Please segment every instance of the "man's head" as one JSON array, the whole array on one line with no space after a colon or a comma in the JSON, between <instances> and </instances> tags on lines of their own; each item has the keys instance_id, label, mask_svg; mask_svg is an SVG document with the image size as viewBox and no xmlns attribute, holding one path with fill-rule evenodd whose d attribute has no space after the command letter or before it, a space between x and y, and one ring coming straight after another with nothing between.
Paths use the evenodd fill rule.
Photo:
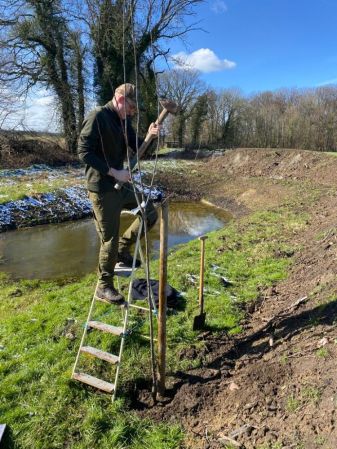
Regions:
<instances>
[{"instance_id":1,"label":"man's head","mask_svg":"<svg viewBox=\"0 0 337 449\"><path fill-rule=\"evenodd\" d=\"M114 106L120 117L123 121L127 116L132 116L135 114L137 107L136 93L136 89L134 85L130 83L126 83L119 86L115 89L115 93L112 101Z\"/></svg>"}]
</instances>

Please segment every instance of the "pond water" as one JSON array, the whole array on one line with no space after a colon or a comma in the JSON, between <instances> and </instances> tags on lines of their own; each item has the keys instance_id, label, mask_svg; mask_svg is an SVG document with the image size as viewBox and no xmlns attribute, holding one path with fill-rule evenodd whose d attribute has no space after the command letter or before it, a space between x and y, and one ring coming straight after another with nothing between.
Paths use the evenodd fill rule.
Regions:
<instances>
[{"instance_id":1,"label":"pond water","mask_svg":"<svg viewBox=\"0 0 337 449\"><path fill-rule=\"evenodd\" d=\"M81 276L96 270L99 244L92 218L78 221L39 226L0 234L0 271L9 273L13 279L50 279L68 276ZM219 209L199 203L181 202L169 204L169 232L168 243L169 247L190 241L205 233L221 228L230 218L229 214ZM159 249L159 224L158 222L149 234L152 257L157 257ZM131 223L132 217L122 217L121 226L122 231Z\"/></svg>"}]
</instances>

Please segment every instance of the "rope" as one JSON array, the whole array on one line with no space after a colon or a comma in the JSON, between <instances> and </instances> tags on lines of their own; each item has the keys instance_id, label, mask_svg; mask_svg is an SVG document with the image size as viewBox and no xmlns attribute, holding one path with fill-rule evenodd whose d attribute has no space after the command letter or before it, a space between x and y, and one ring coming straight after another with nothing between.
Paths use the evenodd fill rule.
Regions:
<instances>
[{"instance_id":1,"label":"rope","mask_svg":"<svg viewBox=\"0 0 337 449\"><path fill-rule=\"evenodd\" d=\"M147 287L147 293L149 312L150 340L151 363L152 381L152 397L154 402L156 402L157 396L157 386L156 363L154 343L153 315L152 310L153 306L152 302L153 300L150 285L149 249L148 232L148 226L145 214L145 209L150 197L151 189L149 190L149 194L145 200L142 177L140 177L142 204L145 204L142 210L144 229L145 251L145 258L146 262L145 266ZM137 161L138 170L141 174L141 165L138 150L139 115L138 90L137 56L134 32L134 27L132 26L131 34L132 40L134 57L135 77L136 99L137 116L136 137ZM133 10L132 13L132 25L134 24L133 17ZM128 162L130 167L130 159L128 154ZM132 184L134 185L133 179Z\"/></svg>"},{"instance_id":2,"label":"rope","mask_svg":"<svg viewBox=\"0 0 337 449\"><path fill-rule=\"evenodd\" d=\"M130 167L130 155L128 149L127 117L123 124L120 118L126 146L127 150L127 158L132 189L143 220L144 226L145 256L145 268L147 284L147 291L149 310L150 340L151 362L152 380L153 384L152 389L152 396L154 401L156 401L157 389L156 363L155 356L154 340L153 317L152 308L153 310L153 301L152 292L150 286L149 247L148 231L148 227L145 210L152 193L155 175L157 170L158 155L159 149L159 140L158 138L155 154L155 161L151 176L151 181L147 195L144 194L144 185L141 175L139 183L141 188L141 193L137 190L136 185L132 177L132 173ZM136 146L137 168L141 174L141 164L138 151L139 119L140 119L139 108L138 86L137 57L134 24L134 12L132 9L131 14L132 27L131 25L131 35L133 47L135 74L136 106L137 115L136 130ZM125 23L126 5L125 0L123 0L123 13L122 36L123 70L123 75L124 83L126 83L125 42ZM96 116L98 131L100 136L102 151L109 170L110 168L109 162L104 147L103 139L98 121ZM153 62L155 59L153 41L151 33L151 47ZM156 91L158 93L158 82L155 68L154 71ZM160 106L157 100L157 110L159 115ZM124 184L123 188L131 190L128 186ZM124 96L124 109L126 106L126 99ZM139 201L138 195L139 195L142 201ZM109 84L112 86L111 79Z\"/></svg>"}]
</instances>

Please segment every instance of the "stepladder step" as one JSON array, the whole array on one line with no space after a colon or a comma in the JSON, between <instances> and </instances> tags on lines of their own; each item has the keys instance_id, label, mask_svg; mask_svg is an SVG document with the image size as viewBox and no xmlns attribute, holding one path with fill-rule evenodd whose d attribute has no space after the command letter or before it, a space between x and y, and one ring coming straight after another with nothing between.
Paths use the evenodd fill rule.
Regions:
<instances>
[{"instance_id":1,"label":"stepladder step","mask_svg":"<svg viewBox=\"0 0 337 449\"><path fill-rule=\"evenodd\" d=\"M74 379L86 384L94 387L108 393L112 393L114 390L114 384L108 382L84 373L77 373L75 372L72 377Z\"/></svg>"},{"instance_id":2,"label":"stepladder step","mask_svg":"<svg viewBox=\"0 0 337 449\"><path fill-rule=\"evenodd\" d=\"M132 268L128 266L127 266L121 262L120 262L116 264L114 269L114 273L116 276L125 277L130 277L132 273Z\"/></svg>"},{"instance_id":3,"label":"stepladder step","mask_svg":"<svg viewBox=\"0 0 337 449\"><path fill-rule=\"evenodd\" d=\"M119 362L119 358L118 356L101 350L93 347L88 346L84 346L79 350L84 353L95 357L108 362L112 364L115 364Z\"/></svg>"},{"instance_id":4,"label":"stepladder step","mask_svg":"<svg viewBox=\"0 0 337 449\"><path fill-rule=\"evenodd\" d=\"M114 298L110 301L104 299L106 296L100 291L98 282L94 291L76 358L72 373L72 379L76 380L95 388L111 394L113 402L115 399L121 367L121 363L124 346L129 339L126 337L132 334L137 327L132 323L128 323L130 312L129 306L132 302L131 287L131 281L133 280L135 270L139 264L138 253L144 265L146 264L140 243L143 227L142 213L138 215L138 210L134 211L139 219L140 223L133 259L134 269L130 268L127 264L118 263L115 267L115 272L117 284L117 290L121 291L119 276L130 276L127 300L116 301L119 297ZM106 371L101 371L101 363L97 364L96 361L85 361L86 365L91 366L89 371L92 375L84 373L88 369L82 368L77 368L80 358L84 356L91 356L115 365L113 369L113 377L102 374ZM100 313L104 306L97 305L96 309L96 301L106 302L111 306L121 306L119 322L116 317L112 319L102 317L112 313L112 309L103 314ZM92 339L102 340L101 344L92 344L97 347L90 346L90 343L86 341L89 331L93 331L93 335L88 336ZM114 346L110 346L108 342L111 338L97 334L96 330L119 337L119 341L117 338L112 338ZM138 306L134 307L150 313L152 311L145 307ZM119 343L119 353L111 349ZM116 325L101 322L100 320L116 323ZM111 380L111 383L99 378L104 377ZM138 313L135 321L138 325ZM111 354L109 351L115 352L119 355ZM124 262L129 263L128 258ZM97 349L100 345L103 349Z\"/></svg>"},{"instance_id":5,"label":"stepladder step","mask_svg":"<svg viewBox=\"0 0 337 449\"><path fill-rule=\"evenodd\" d=\"M89 321L88 324L88 328L93 328L99 330L103 332L109 333L114 335L121 336L123 333L123 328L96 321Z\"/></svg>"}]
</instances>

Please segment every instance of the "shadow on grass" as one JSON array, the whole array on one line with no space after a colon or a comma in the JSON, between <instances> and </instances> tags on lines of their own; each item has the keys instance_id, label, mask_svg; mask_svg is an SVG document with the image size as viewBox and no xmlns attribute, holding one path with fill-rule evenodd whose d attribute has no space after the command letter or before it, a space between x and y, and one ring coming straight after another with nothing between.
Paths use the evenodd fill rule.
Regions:
<instances>
[{"instance_id":1,"label":"shadow on grass","mask_svg":"<svg viewBox=\"0 0 337 449\"><path fill-rule=\"evenodd\" d=\"M14 449L15 445L14 440L14 436L12 431L10 427L6 426L6 428L3 437L0 442L0 449Z\"/></svg>"},{"instance_id":2,"label":"shadow on grass","mask_svg":"<svg viewBox=\"0 0 337 449\"><path fill-rule=\"evenodd\" d=\"M271 349L267 337L272 336L274 340L273 348L282 343L284 339L290 339L306 330L317 327L319 325L325 325L330 326L334 325L337 319L337 298L328 303L291 315L277 316L269 322L262 328L244 337L236 339L234 346L227 354L223 354L211 363L212 367L221 369L223 363L223 359L227 357L232 360L238 359L244 355L255 357L259 357Z\"/></svg>"}]
</instances>

